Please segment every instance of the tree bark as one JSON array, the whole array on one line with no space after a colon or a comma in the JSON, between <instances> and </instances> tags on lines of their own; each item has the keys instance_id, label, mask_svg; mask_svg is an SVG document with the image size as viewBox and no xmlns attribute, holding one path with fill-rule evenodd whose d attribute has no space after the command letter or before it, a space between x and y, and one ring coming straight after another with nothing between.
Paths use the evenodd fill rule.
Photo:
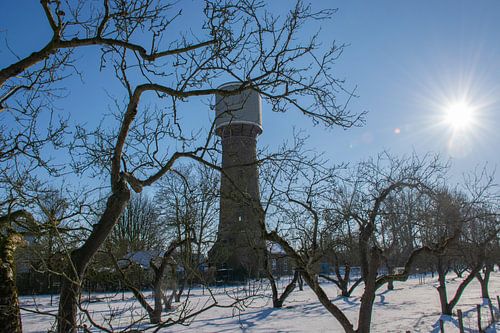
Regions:
<instances>
[{"instance_id":1,"label":"tree bark","mask_svg":"<svg viewBox=\"0 0 500 333\"><path fill-rule=\"evenodd\" d=\"M264 249L263 254L263 268L271 285L273 306L275 308L282 308L283 304L286 299L293 291L296 287L297 281L299 279L300 273L299 269L295 269L293 278L291 282L286 286L284 291L280 297L277 286L276 281L273 275L270 263L271 257L270 259L270 254L267 249Z\"/></svg>"},{"instance_id":2,"label":"tree bark","mask_svg":"<svg viewBox=\"0 0 500 333\"><path fill-rule=\"evenodd\" d=\"M178 291L176 293L174 298L176 303L180 302L181 298L182 295L186 284L186 280L183 276L180 280L180 285Z\"/></svg>"},{"instance_id":3,"label":"tree bark","mask_svg":"<svg viewBox=\"0 0 500 333\"><path fill-rule=\"evenodd\" d=\"M442 314L451 316L454 307L458 302L463 292L468 285L477 275L481 269L481 265L476 265L467 276L460 284L455 292L454 297L448 302L447 294L446 289L446 271L442 266L438 264L438 279L439 285L437 289L438 290L441 306L441 310Z\"/></svg>"},{"instance_id":4,"label":"tree bark","mask_svg":"<svg viewBox=\"0 0 500 333\"><path fill-rule=\"evenodd\" d=\"M352 293L358 285L362 282L363 282L363 279L362 278L358 278L354 283L352 286L351 284L351 286L347 292L346 297L350 297Z\"/></svg>"},{"instance_id":5,"label":"tree bark","mask_svg":"<svg viewBox=\"0 0 500 333\"><path fill-rule=\"evenodd\" d=\"M447 296L446 285L446 280L445 282L446 276L444 272L442 272L438 267L438 281L439 285L438 285L437 289L439 296L441 308L441 313L447 315L451 315L451 310L449 309Z\"/></svg>"},{"instance_id":6,"label":"tree bark","mask_svg":"<svg viewBox=\"0 0 500 333\"><path fill-rule=\"evenodd\" d=\"M152 260L150 264L154 272L154 279L153 283L154 295L154 306L152 311L148 311L150 316L150 320L151 324L157 324L161 322L162 306L162 299L164 302L165 309L170 309L173 296L175 295L175 287L171 297L167 298L163 289L164 281L164 277L167 269L169 265L169 261L174 250L179 246L187 241L187 239L184 240L172 242L167 250L164 254L161 263L159 267L155 266L154 262ZM171 264L173 275L173 279L175 279L175 269Z\"/></svg>"},{"instance_id":7,"label":"tree bark","mask_svg":"<svg viewBox=\"0 0 500 333\"><path fill-rule=\"evenodd\" d=\"M490 299L489 291L488 287L490 275L493 269L493 265L487 264L484 268L484 278L479 271L476 277L480 283L481 287L481 297L484 298Z\"/></svg>"},{"instance_id":8,"label":"tree bark","mask_svg":"<svg viewBox=\"0 0 500 333\"><path fill-rule=\"evenodd\" d=\"M153 310L150 314L149 312L150 318L150 323L153 324L157 324L161 322L162 306L162 299L164 295L161 287L161 283L155 283L154 288L154 305Z\"/></svg>"},{"instance_id":9,"label":"tree bark","mask_svg":"<svg viewBox=\"0 0 500 333\"><path fill-rule=\"evenodd\" d=\"M310 287L316 295L321 304L338 320L346 333L354 333L353 325L345 315L335 304L331 302L329 298L319 284L316 278L305 269L306 265L298 253L282 238L274 231L270 232L265 232L264 234L267 240L278 243L292 260L294 260L299 269L299 280L301 276ZM265 227L262 222L263 230L265 230Z\"/></svg>"},{"instance_id":10,"label":"tree bark","mask_svg":"<svg viewBox=\"0 0 500 333\"><path fill-rule=\"evenodd\" d=\"M366 267L364 271L367 273L364 277L365 288L363 294L361 298L361 303L359 312L358 325L357 332L362 333L366 333L370 332L371 321L372 317L373 304L375 299L375 295L377 288L377 270L380 265L381 261L379 250L378 248L372 247L370 253L368 267Z\"/></svg>"},{"instance_id":11,"label":"tree bark","mask_svg":"<svg viewBox=\"0 0 500 333\"><path fill-rule=\"evenodd\" d=\"M319 276L333 283L339 288L341 292L341 296L346 297L350 297L352 293L355 289L363 280L362 278L357 279L349 289L350 275L350 266L347 264L345 264L344 276L341 275L338 265L336 265L335 270L336 275L337 279L332 278L326 275L320 274Z\"/></svg>"},{"instance_id":12,"label":"tree bark","mask_svg":"<svg viewBox=\"0 0 500 333\"><path fill-rule=\"evenodd\" d=\"M61 286L60 302L59 304L57 330L58 333L76 333L77 327L77 310L81 288L81 283L88 265L109 234L123 212L130 198L130 191L123 179L118 182L112 194L107 201L105 210L99 221L94 227L90 235L80 248L72 251L70 261L66 270L66 277Z\"/></svg>"},{"instance_id":13,"label":"tree bark","mask_svg":"<svg viewBox=\"0 0 500 333\"><path fill-rule=\"evenodd\" d=\"M313 276L306 271L302 271L301 274L306 282L311 288L318 298L320 302L339 322L343 328L346 333L354 333L355 331L353 328L353 326L349 320L341 310L331 302L329 298Z\"/></svg>"},{"instance_id":14,"label":"tree bark","mask_svg":"<svg viewBox=\"0 0 500 333\"><path fill-rule=\"evenodd\" d=\"M468 285L474 278L480 270L481 269L481 265L477 265L477 266L473 268L467 277L462 282L457 289L453 298L450 302L449 305L449 314L451 315L452 311L454 307L458 302L463 292Z\"/></svg>"},{"instance_id":15,"label":"tree bark","mask_svg":"<svg viewBox=\"0 0 500 333\"><path fill-rule=\"evenodd\" d=\"M390 280L388 281L387 290L393 291L391 290L394 290L394 282L393 280Z\"/></svg>"},{"instance_id":16,"label":"tree bark","mask_svg":"<svg viewBox=\"0 0 500 333\"><path fill-rule=\"evenodd\" d=\"M303 291L303 280L302 275L299 270L298 279L298 283L299 291Z\"/></svg>"},{"instance_id":17,"label":"tree bark","mask_svg":"<svg viewBox=\"0 0 500 333\"><path fill-rule=\"evenodd\" d=\"M391 291L394 290L394 279L393 281L392 279L388 281L387 286L387 290ZM386 264L387 268L387 274L390 275L394 274L394 267L392 265Z\"/></svg>"},{"instance_id":18,"label":"tree bark","mask_svg":"<svg viewBox=\"0 0 500 333\"><path fill-rule=\"evenodd\" d=\"M278 294L276 286L273 278L273 307L276 308L282 308L283 304L286 299L293 291L296 287L296 283L300 274L298 270L295 270L293 279L292 280L286 287L284 291L281 296L278 297Z\"/></svg>"},{"instance_id":19,"label":"tree bark","mask_svg":"<svg viewBox=\"0 0 500 333\"><path fill-rule=\"evenodd\" d=\"M16 248L22 240L21 236L19 234L12 232L8 232L6 236L0 234L0 317L0 330L4 332L21 333L22 331L22 327L18 297L15 279L15 270L14 253Z\"/></svg>"},{"instance_id":20,"label":"tree bark","mask_svg":"<svg viewBox=\"0 0 500 333\"><path fill-rule=\"evenodd\" d=\"M22 235L13 230L13 223L18 219L23 219L27 222L34 224L35 222L31 214L24 210L17 210L0 217L0 330L7 332L17 333L22 332L22 325L17 291L15 277L15 264L14 255L16 248L23 242Z\"/></svg>"},{"instance_id":21,"label":"tree bark","mask_svg":"<svg viewBox=\"0 0 500 333\"><path fill-rule=\"evenodd\" d=\"M168 260L168 257L164 257L161 264L158 268L151 263L151 267L153 268L155 276L153 283L154 305L152 310L149 314L150 318L150 324L157 324L161 322L162 306L162 299L165 299L163 288L164 278L165 271L167 267L166 261Z\"/></svg>"},{"instance_id":22,"label":"tree bark","mask_svg":"<svg viewBox=\"0 0 500 333\"><path fill-rule=\"evenodd\" d=\"M28 68L36 64L49 57L57 48L57 41L51 39L44 47L38 51L34 52L28 56L9 66L0 70L0 88L9 79L14 77L20 74Z\"/></svg>"},{"instance_id":23,"label":"tree bark","mask_svg":"<svg viewBox=\"0 0 500 333\"><path fill-rule=\"evenodd\" d=\"M348 287L349 283L350 275L350 265L346 264L344 266L344 276L341 275L339 265L336 265L335 270L336 275L339 283L339 287L341 290L342 296L347 297L351 296L350 295Z\"/></svg>"}]
</instances>

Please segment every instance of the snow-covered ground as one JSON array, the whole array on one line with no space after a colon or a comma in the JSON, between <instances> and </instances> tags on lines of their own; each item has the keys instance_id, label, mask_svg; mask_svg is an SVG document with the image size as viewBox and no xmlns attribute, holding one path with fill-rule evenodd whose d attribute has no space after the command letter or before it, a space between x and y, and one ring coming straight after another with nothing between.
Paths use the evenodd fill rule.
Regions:
<instances>
[{"instance_id":1,"label":"snow-covered ground","mask_svg":"<svg viewBox=\"0 0 500 333\"><path fill-rule=\"evenodd\" d=\"M334 317L325 310L308 287L304 285L304 291L295 290L290 296L282 309L273 309L269 298L270 292L267 286L253 286L250 294L259 295L247 300L245 306L229 307L214 307L200 314L189 322L189 326L177 325L160 329L160 332L295 332L342 332L343 330ZM415 277L403 283L396 283L393 291L382 289L377 293L373 316L372 332L439 332L439 319L444 319L446 332L458 332L458 322L456 317L440 317L440 308L435 279L428 276L423 284ZM86 302L85 306L95 321L109 328L111 323L115 331L123 330L131 323L140 319L145 314L130 293L110 295L92 294L90 303ZM482 304L483 329L490 317L488 308L481 298L479 283L474 280L467 288L455 310L460 309L464 312L464 324L467 332L477 332L476 304ZM176 303L177 309L171 313L165 313L164 319L188 314L195 309L212 304L207 290L193 289L188 302ZM362 286L354 293L354 297L346 299L337 296L338 291L332 283L324 283L324 287L335 302L347 315L351 321L355 321L359 308L359 298ZM55 317L23 311L23 327L25 332L46 332L51 329ZM57 298L50 307L50 296L37 296L35 299L31 297L21 297L23 308L55 314ZM211 290L221 306L231 304L233 296L248 294L250 288L234 288L215 288ZM497 310L496 295L500 295L500 272L496 272L491 275L490 292ZM453 292L461 279L450 277L448 285L449 295ZM488 332L500 331L500 324L495 327L491 327Z\"/></svg>"}]
</instances>

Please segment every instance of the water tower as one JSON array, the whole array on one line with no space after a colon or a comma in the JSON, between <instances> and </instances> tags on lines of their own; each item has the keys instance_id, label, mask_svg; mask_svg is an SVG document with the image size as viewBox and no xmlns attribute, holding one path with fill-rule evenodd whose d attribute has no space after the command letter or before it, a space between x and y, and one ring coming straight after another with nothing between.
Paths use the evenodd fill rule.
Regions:
<instances>
[{"instance_id":1,"label":"water tower","mask_svg":"<svg viewBox=\"0 0 500 333\"><path fill-rule=\"evenodd\" d=\"M221 137L222 145L222 169L220 193L220 214L217 238L216 242L209 253L209 260L218 270L220 274L227 274L228 279L238 279L257 276L262 269L264 242L259 225L256 205L260 204L260 198L258 178L258 168L256 162L256 140L258 135L262 133L262 123L261 98L258 92L249 88L235 95L225 96L216 95L216 134ZM241 83L226 83L218 88L222 90L234 90L240 88Z\"/></svg>"}]
</instances>

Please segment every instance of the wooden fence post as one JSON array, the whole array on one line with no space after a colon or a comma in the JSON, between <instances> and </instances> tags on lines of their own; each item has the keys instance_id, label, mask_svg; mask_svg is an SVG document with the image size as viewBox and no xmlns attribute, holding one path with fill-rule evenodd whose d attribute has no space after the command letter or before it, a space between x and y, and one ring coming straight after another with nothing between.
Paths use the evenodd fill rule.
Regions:
<instances>
[{"instance_id":1,"label":"wooden fence post","mask_svg":"<svg viewBox=\"0 0 500 333\"><path fill-rule=\"evenodd\" d=\"M478 331L481 332L482 332L481 321L481 306L479 304L475 307L477 308L477 312L478 320L477 318L478 327Z\"/></svg>"},{"instance_id":2,"label":"wooden fence post","mask_svg":"<svg viewBox=\"0 0 500 333\"><path fill-rule=\"evenodd\" d=\"M464 333L463 319L463 315L461 310L459 309L457 310L459 326L459 331L460 333Z\"/></svg>"}]
</instances>

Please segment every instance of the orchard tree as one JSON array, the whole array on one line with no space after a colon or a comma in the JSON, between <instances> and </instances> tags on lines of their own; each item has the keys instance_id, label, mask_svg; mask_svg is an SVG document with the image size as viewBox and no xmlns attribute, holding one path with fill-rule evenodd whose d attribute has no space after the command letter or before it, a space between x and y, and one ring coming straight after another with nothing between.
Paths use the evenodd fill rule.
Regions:
<instances>
[{"instance_id":1,"label":"orchard tree","mask_svg":"<svg viewBox=\"0 0 500 333\"><path fill-rule=\"evenodd\" d=\"M293 143L285 142L274 155L264 154L260 164L260 186L262 198L260 202L250 202L261 218L261 225L278 232L289 240L302 255L307 262L307 269L318 274L319 261L324 253L322 248L321 235L325 226L323 217L321 213L316 213L316 208L326 210L325 205L329 205L321 194L332 179L335 179L335 168L329 169L325 166L327 162L318 154L307 150L305 145L307 138L300 133L295 133ZM305 268L296 264L283 249L282 245L268 238L268 245L264 250L263 270L267 277L271 286L273 307L280 308L299 283L299 289L302 290L302 273ZM293 268L294 272L293 278L280 290L277 283L277 277L273 273L272 260L285 261ZM276 258L277 253L282 258Z\"/></svg>"},{"instance_id":2,"label":"orchard tree","mask_svg":"<svg viewBox=\"0 0 500 333\"><path fill-rule=\"evenodd\" d=\"M474 267L477 262L482 262L482 269L476 274L476 278L479 282L481 286L481 297L491 301L489 290L489 281L491 273L494 272L495 258L498 254L500 235L500 226L498 218L498 214L491 211L483 211L483 213L478 215L466 232L464 237L469 245L464 247L464 250L469 250L466 254L467 267Z\"/></svg>"},{"instance_id":3,"label":"orchard tree","mask_svg":"<svg viewBox=\"0 0 500 333\"><path fill-rule=\"evenodd\" d=\"M22 331L16 285L15 262L20 257L26 258L25 263L30 270L42 273L48 278L44 281L40 281L50 292L54 276L61 274L61 263L67 259L65 248L73 241L66 236L74 230L71 226L72 219L81 214L82 206L80 201L73 202L69 205L61 192L27 175L22 178L17 178L17 182L10 183L9 190L1 192L5 201L0 206L0 255L2 282L0 290L0 321L7 331L18 332ZM2 180L11 180L4 173Z\"/></svg>"},{"instance_id":4,"label":"orchard tree","mask_svg":"<svg viewBox=\"0 0 500 333\"><path fill-rule=\"evenodd\" d=\"M181 269L180 279L178 286L174 280L175 289L179 288L175 294L175 301L179 302L185 286L195 280L205 283L205 277L200 269L206 262L206 256L215 239L216 223L218 216L219 191L218 187L219 177L217 170L204 165L191 163L176 168L174 172L166 176L158 183L156 199L161 216L161 220L165 228L166 236L173 241L187 240L177 247L175 255L177 267Z\"/></svg>"},{"instance_id":5,"label":"orchard tree","mask_svg":"<svg viewBox=\"0 0 500 333\"><path fill-rule=\"evenodd\" d=\"M449 245L450 239L446 240L435 248L424 245L413 250L406 259L404 263L404 270L398 274L379 275L378 271L383 262L383 247L379 244L380 236L378 232L386 201L389 197L396 196L404 189L414 189L428 192L441 182L443 172L446 168L440 164L438 160L429 157L419 158L415 155L408 158L395 158L382 153L378 158L360 164L352 175L343 178L350 184L349 189L345 194L351 200L344 200L350 204L337 210L344 212L346 217L356 222L357 226L357 239L364 290L362 295L357 330L340 308L332 302L316 278L317 271L314 264L321 252L312 250L319 248L320 238L321 215L319 207L314 205L315 200L324 193L326 189L318 190L313 196L308 197L310 187L306 187L301 200L291 196L291 202L296 203L309 213L312 227L307 232L308 245L305 251L294 242L279 234L279 230L266 231L264 222L260 225L264 228L266 238L279 244L301 270L302 275L322 304L340 323L346 332L370 332L372 310L376 291L390 281L403 281L408 278L412 265L419 256L434 251L440 252ZM322 184L317 181L312 181L311 184ZM337 189L332 187L332 191Z\"/></svg>"},{"instance_id":6,"label":"orchard tree","mask_svg":"<svg viewBox=\"0 0 500 333\"><path fill-rule=\"evenodd\" d=\"M325 254L325 258L329 264L333 264L334 276L327 274L319 274L320 277L334 283L340 289L342 297L350 297L356 288L360 285L363 280L361 276L357 277L352 284L351 281L354 277L352 267L360 267L359 258L359 253L356 230L357 230L352 219L337 210L333 210L326 213L325 218L325 222L327 226L323 232L322 237L322 242Z\"/></svg>"},{"instance_id":7,"label":"orchard tree","mask_svg":"<svg viewBox=\"0 0 500 333\"><path fill-rule=\"evenodd\" d=\"M462 189L443 189L438 193L435 203L429 211L427 227L432 229L425 233L435 242L439 242L448 235L452 233L456 235L453 246L442 253L435 253L434 257L438 276L438 290L442 315L452 315L453 309L459 301L464 291L473 279L478 277L481 283L482 295L487 297L487 267L484 278L480 275L481 271L488 263L488 251L497 241L500 230L496 221L498 214L498 201L497 186L494 182L494 177L485 170L469 176L465 179ZM468 269L459 285L450 298L446 282L446 277L450 269L451 263L457 256L466 264Z\"/></svg>"},{"instance_id":8,"label":"orchard tree","mask_svg":"<svg viewBox=\"0 0 500 333\"><path fill-rule=\"evenodd\" d=\"M16 210L14 211L7 211L4 215L0 216L0 277L2 282L0 285L0 324L6 331L15 333L22 332L21 319L15 277L15 272L14 253L16 249L22 242L22 234L16 230L16 226L35 224L33 217L29 212L22 210Z\"/></svg>"},{"instance_id":9,"label":"orchard tree","mask_svg":"<svg viewBox=\"0 0 500 333\"><path fill-rule=\"evenodd\" d=\"M178 242L174 241L169 246L159 258L154 256L151 257L149 264L153 272L152 288L153 290L153 306L150 305L145 295L141 291L127 276L125 271L128 267L121 267L124 260L118 260L111 249L108 248L108 253L111 259L115 269L119 274L121 280L125 285L133 294L139 303L147 312L151 324L157 324L161 323L162 312L164 308L162 305L162 301L166 309L168 309L170 305L165 294L165 276L172 259L173 252L183 243L188 240L185 239ZM130 260L126 266L135 264ZM135 323L131 323L130 327L134 325Z\"/></svg>"},{"instance_id":10,"label":"orchard tree","mask_svg":"<svg viewBox=\"0 0 500 333\"><path fill-rule=\"evenodd\" d=\"M127 206L115 227L112 231L108 240L109 246L118 257L122 257L129 253L140 251L149 251L165 247L164 230L162 223L159 218L159 213L158 209L151 198L144 194L133 194Z\"/></svg>"}]
</instances>

